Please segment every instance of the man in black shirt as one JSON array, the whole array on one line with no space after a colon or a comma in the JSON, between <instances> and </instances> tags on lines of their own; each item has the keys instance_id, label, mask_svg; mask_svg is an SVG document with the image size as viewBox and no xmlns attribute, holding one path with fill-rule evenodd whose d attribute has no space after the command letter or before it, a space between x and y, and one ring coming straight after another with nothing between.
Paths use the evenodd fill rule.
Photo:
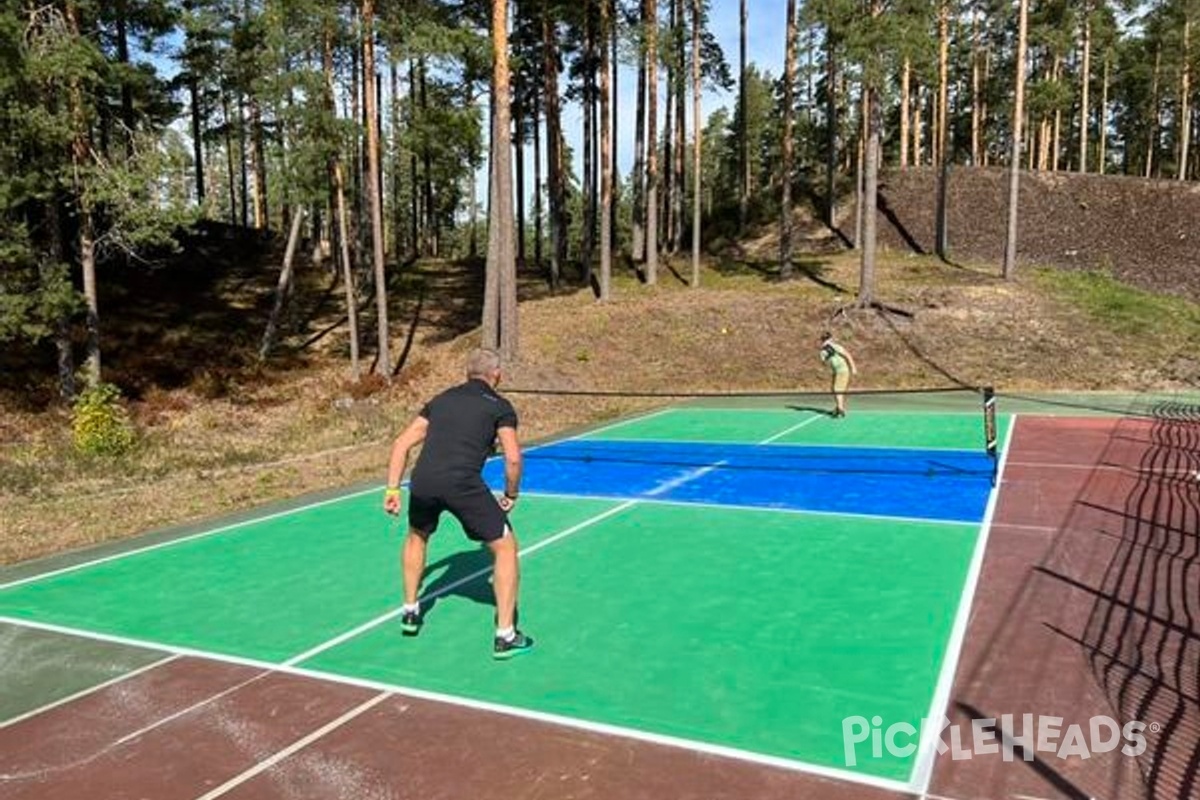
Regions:
<instances>
[{"instance_id":1,"label":"man in black shirt","mask_svg":"<svg viewBox=\"0 0 1200 800\"><path fill-rule=\"evenodd\" d=\"M447 510L456 517L469 537L490 547L494 560L493 588L496 602L496 629L493 656L502 660L530 650L534 641L514 627L519 579L518 542L506 516L518 498L522 469L522 456L517 434L517 415L511 403L494 391L501 380L500 357L495 351L483 349L472 352L467 362L467 381L434 397L393 443L384 502L385 512L398 515L401 507L400 484L411 448L424 443L410 478L408 511L409 529L403 548L404 602L401 612L402 632L416 636L422 623L418 594L425 567L428 537L436 530L441 513ZM497 439L505 456L505 492L497 501L482 479L481 470Z\"/></svg>"}]
</instances>

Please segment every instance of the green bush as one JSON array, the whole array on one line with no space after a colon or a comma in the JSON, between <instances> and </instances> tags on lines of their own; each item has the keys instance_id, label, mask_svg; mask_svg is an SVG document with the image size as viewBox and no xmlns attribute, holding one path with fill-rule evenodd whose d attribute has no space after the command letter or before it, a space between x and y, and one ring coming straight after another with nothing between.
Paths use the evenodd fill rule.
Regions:
<instances>
[{"instance_id":1,"label":"green bush","mask_svg":"<svg viewBox=\"0 0 1200 800\"><path fill-rule=\"evenodd\" d=\"M83 392L74 403L72 417L72 428L74 445L79 452L90 455L119 456L129 451L135 443L134 430L125 408L121 403L120 390L112 384L102 383Z\"/></svg>"}]
</instances>

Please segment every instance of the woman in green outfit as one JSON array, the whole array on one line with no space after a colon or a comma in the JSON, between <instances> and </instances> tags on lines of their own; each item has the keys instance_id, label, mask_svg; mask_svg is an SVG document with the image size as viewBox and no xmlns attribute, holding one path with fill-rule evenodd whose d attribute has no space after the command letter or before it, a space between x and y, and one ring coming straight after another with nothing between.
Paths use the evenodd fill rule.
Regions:
<instances>
[{"instance_id":1,"label":"woman in green outfit","mask_svg":"<svg viewBox=\"0 0 1200 800\"><path fill-rule=\"evenodd\" d=\"M832 416L837 417L846 417L846 400L845 395L849 385L851 376L857 374L857 369L853 358L849 351L843 346L834 341L831 332L824 332L821 337L820 348L820 359L830 368L832 375L832 383L831 387L835 400L835 409Z\"/></svg>"}]
</instances>

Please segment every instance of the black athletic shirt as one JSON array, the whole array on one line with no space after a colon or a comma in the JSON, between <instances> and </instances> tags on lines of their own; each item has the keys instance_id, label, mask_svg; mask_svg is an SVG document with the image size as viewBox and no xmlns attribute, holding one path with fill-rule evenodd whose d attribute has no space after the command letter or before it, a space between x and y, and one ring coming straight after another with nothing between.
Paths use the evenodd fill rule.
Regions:
<instances>
[{"instance_id":1,"label":"black athletic shirt","mask_svg":"<svg viewBox=\"0 0 1200 800\"><path fill-rule=\"evenodd\" d=\"M411 477L411 485L414 492L424 494L440 494L478 485L482 480L480 474L485 460L493 451L497 430L502 427L517 428L517 415L513 406L483 380L471 379L436 396L422 408L420 415L430 421L423 447Z\"/></svg>"}]
</instances>

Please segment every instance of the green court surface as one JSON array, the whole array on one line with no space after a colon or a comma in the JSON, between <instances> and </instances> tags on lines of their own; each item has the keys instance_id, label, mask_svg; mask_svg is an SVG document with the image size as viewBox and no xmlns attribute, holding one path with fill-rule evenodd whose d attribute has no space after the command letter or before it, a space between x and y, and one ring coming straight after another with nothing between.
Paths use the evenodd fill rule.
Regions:
<instances>
[{"instance_id":1,"label":"green court surface","mask_svg":"<svg viewBox=\"0 0 1200 800\"><path fill-rule=\"evenodd\" d=\"M985 486L977 518L969 522L909 518L902 515L810 513L803 508L755 509L700 502L666 502L650 493L625 497L619 484L603 498L527 490L512 518L523 548L521 624L538 641L534 653L507 664L490 658L492 615L488 552L472 545L448 516L432 542L424 592L426 624L418 638L401 637L398 624L400 526L383 515L378 491L361 492L0 585L0 618L179 651L243 659L606 731L624 733L908 787L922 754L863 759L846 767L842 720L857 715L920 726L922 718L936 716L975 577L994 492ZM770 443L786 454L803 445L982 450L982 414L913 415L869 411L836 421L804 410L678 408L610 425L575 441ZM704 480L706 469L682 471L669 485ZM817 476L785 475L778 491Z\"/></svg>"},{"instance_id":2,"label":"green court surface","mask_svg":"<svg viewBox=\"0 0 1200 800\"><path fill-rule=\"evenodd\" d=\"M682 408L615 425L583 438L599 440L691 441L721 443L761 443L823 445L862 445L882 447L982 450L984 445L981 415L978 410L933 415L890 411L854 411L845 419L834 421L817 414L787 409ZM1001 432L1008 420L1000 417Z\"/></svg>"}]
</instances>

